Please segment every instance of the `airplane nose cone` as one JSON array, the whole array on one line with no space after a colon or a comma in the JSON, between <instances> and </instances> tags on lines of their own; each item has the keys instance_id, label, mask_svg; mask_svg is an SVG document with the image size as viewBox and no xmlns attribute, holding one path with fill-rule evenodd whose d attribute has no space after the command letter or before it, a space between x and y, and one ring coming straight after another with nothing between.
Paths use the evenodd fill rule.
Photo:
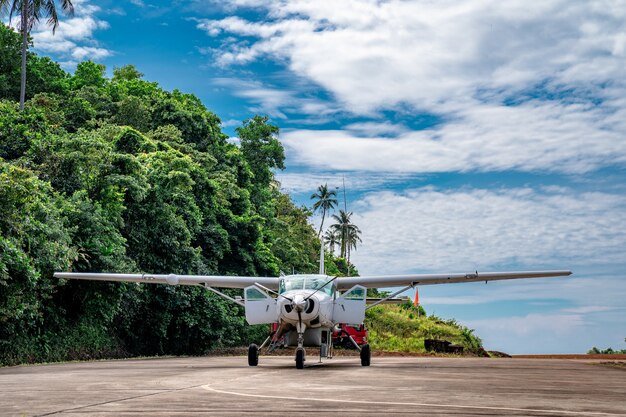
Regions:
<instances>
[{"instance_id":1,"label":"airplane nose cone","mask_svg":"<svg viewBox=\"0 0 626 417\"><path fill-rule=\"evenodd\" d=\"M303 296L298 294L294 298L294 309L297 311L304 311L305 308L307 303Z\"/></svg>"}]
</instances>

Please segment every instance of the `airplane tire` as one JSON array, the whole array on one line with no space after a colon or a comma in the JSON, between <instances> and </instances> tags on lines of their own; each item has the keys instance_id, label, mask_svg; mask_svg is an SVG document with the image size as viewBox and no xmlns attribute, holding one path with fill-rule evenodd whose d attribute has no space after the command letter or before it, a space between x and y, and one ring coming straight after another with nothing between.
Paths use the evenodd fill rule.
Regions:
<instances>
[{"instance_id":1,"label":"airplane tire","mask_svg":"<svg viewBox=\"0 0 626 417\"><path fill-rule=\"evenodd\" d=\"M258 347L256 344L252 344L249 346L248 353L248 362L249 366L257 366L258 364Z\"/></svg>"},{"instance_id":2,"label":"airplane tire","mask_svg":"<svg viewBox=\"0 0 626 417\"><path fill-rule=\"evenodd\" d=\"M366 344L361 347L360 357L362 366L370 366L371 358L371 352L369 344Z\"/></svg>"},{"instance_id":3,"label":"airplane tire","mask_svg":"<svg viewBox=\"0 0 626 417\"><path fill-rule=\"evenodd\" d=\"M304 349L300 349L302 348L296 350L296 355L295 359L296 363L296 368L299 369L303 369L304 365L304 358L305 354Z\"/></svg>"}]
</instances>

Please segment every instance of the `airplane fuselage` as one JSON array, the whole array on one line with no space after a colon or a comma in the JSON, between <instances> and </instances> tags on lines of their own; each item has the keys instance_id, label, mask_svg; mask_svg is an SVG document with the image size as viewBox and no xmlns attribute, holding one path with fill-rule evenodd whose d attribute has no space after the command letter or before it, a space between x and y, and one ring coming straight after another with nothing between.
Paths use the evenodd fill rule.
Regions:
<instances>
[{"instance_id":1,"label":"airplane fuselage","mask_svg":"<svg viewBox=\"0 0 626 417\"><path fill-rule=\"evenodd\" d=\"M301 321L307 328L324 327L330 327L334 326L333 317L334 297L321 291L307 290L294 290L284 292L281 297L277 300L277 306L279 321L289 323L295 326Z\"/></svg>"},{"instance_id":2,"label":"airplane fuselage","mask_svg":"<svg viewBox=\"0 0 626 417\"><path fill-rule=\"evenodd\" d=\"M326 338L322 335L322 331L331 332L337 323L345 322L346 305L341 296L337 292L337 285L333 278L326 275L319 274L317 275L293 275L281 277L279 287L279 293L274 306L270 306L270 310L275 308L275 316L279 325L278 337L284 336L285 345L297 345L297 333L303 334L305 346L317 346ZM350 306L349 311L353 311L355 307L364 310L364 298L362 307ZM357 320L359 325L363 318L357 316Z\"/></svg>"}]
</instances>

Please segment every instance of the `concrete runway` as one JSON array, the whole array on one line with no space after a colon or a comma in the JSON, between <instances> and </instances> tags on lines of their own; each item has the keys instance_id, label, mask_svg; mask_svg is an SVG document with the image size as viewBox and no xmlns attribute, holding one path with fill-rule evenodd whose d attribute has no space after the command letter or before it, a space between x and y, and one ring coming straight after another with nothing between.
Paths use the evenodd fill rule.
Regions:
<instances>
[{"instance_id":1,"label":"concrete runway","mask_svg":"<svg viewBox=\"0 0 626 417\"><path fill-rule=\"evenodd\" d=\"M580 360L451 358L389 358L372 357L372 367L361 367L358 358L340 357L317 364L317 358L310 357L304 370L295 370L293 357L261 357L259 367L248 367L245 357L204 357L106 361L0 368L0 415L124 416L149 415L153 416L242 415L296 415L310 413L349 415L372 415L405 414L431 416L465 415L566 416L626 416L626 370L606 367Z\"/></svg>"}]
</instances>

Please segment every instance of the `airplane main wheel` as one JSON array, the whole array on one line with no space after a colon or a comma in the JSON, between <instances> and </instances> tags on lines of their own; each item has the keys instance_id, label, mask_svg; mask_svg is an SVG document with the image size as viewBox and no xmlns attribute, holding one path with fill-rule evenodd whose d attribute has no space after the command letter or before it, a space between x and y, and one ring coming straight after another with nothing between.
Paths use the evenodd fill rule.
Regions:
<instances>
[{"instance_id":1,"label":"airplane main wheel","mask_svg":"<svg viewBox=\"0 0 626 417\"><path fill-rule=\"evenodd\" d=\"M257 366L258 364L258 347L256 344L252 344L249 346L248 355L248 362L249 366Z\"/></svg>"},{"instance_id":2,"label":"airplane main wheel","mask_svg":"<svg viewBox=\"0 0 626 417\"><path fill-rule=\"evenodd\" d=\"M296 355L295 359L296 363L296 368L299 369L303 369L304 365L305 355L305 353L304 349L300 348L296 350Z\"/></svg>"},{"instance_id":3,"label":"airplane main wheel","mask_svg":"<svg viewBox=\"0 0 626 417\"><path fill-rule=\"evenodd\" d=\"M370 366L371 358L371 352L369 344L366 344L361 347L360 357L362 366Z\"/></svg>"}]
</instances>

